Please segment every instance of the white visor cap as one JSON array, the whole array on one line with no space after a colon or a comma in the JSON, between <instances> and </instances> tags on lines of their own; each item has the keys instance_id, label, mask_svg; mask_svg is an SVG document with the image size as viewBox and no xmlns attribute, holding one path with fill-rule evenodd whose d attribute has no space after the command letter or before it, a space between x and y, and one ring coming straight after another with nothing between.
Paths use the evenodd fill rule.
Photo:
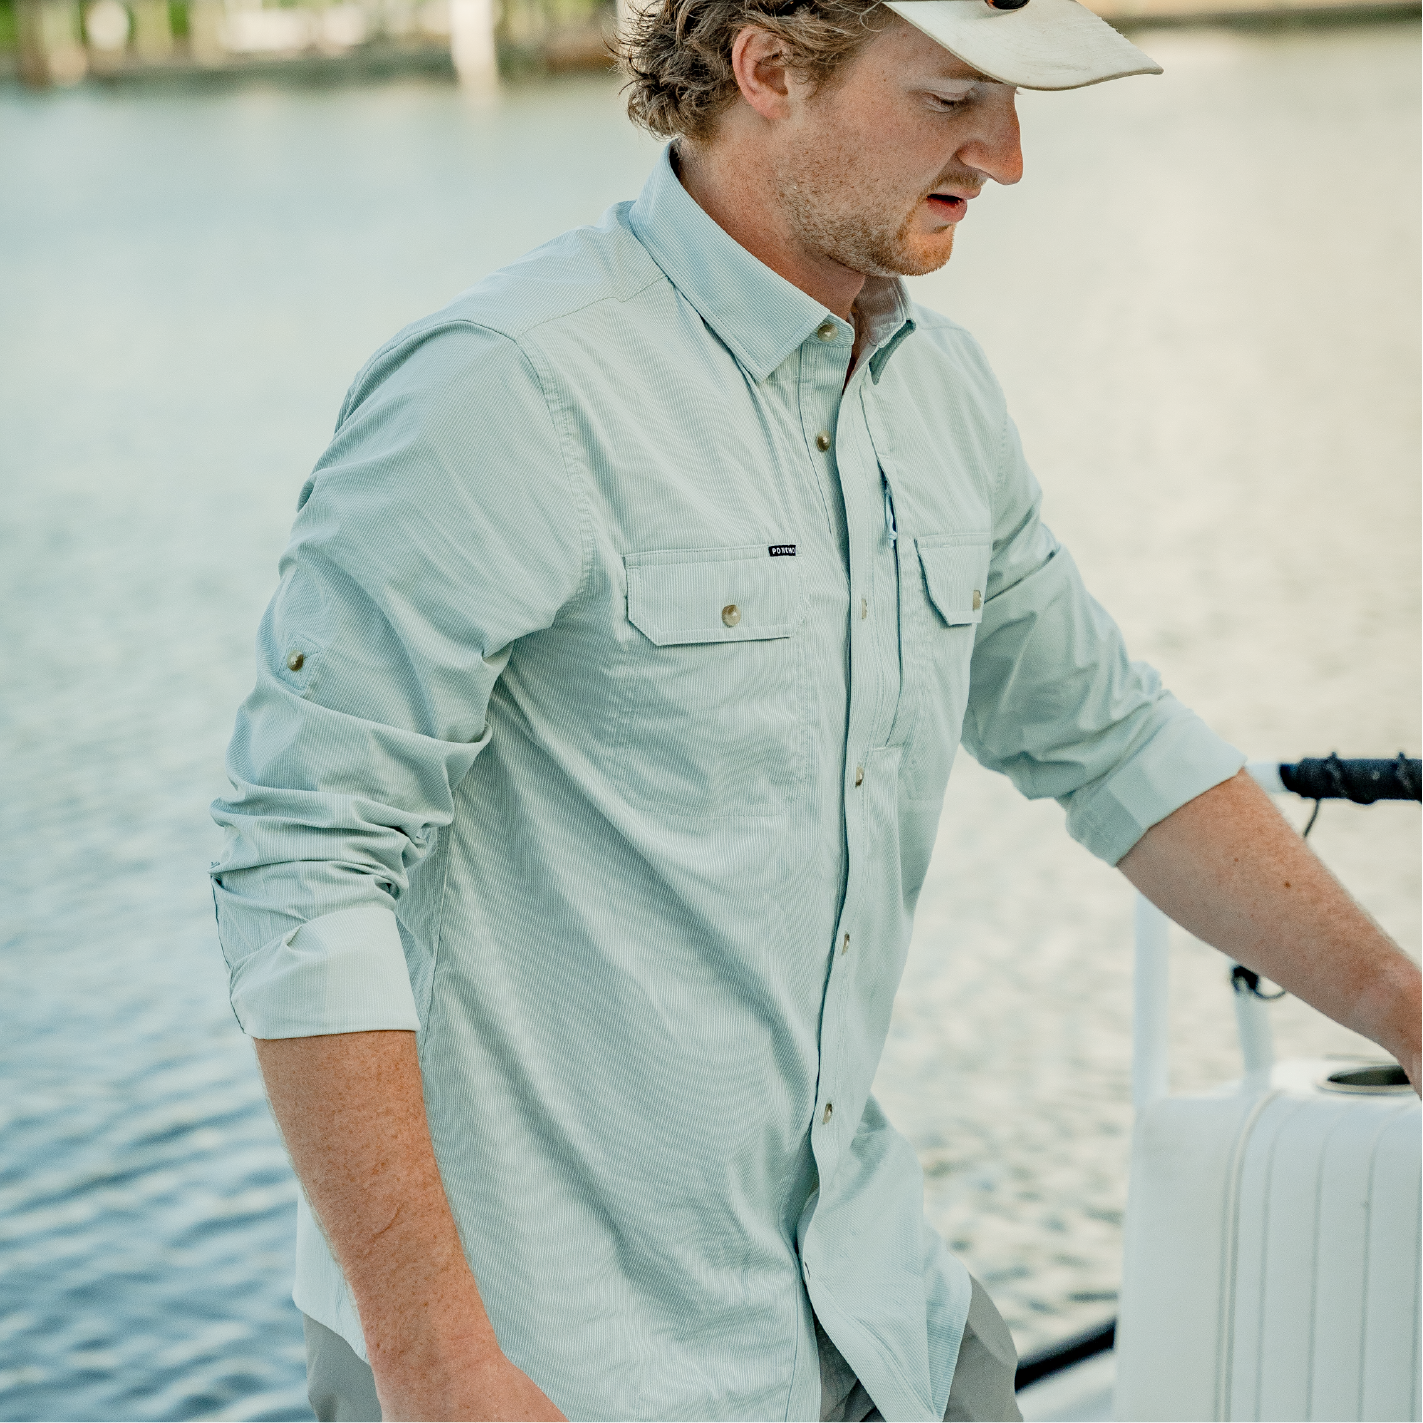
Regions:
<instances>
[{"instance_id":1,"label":"white visor cap","mask_svg":"<svg viewBox=\"0 0 1423 1423\"><path fill-rule=\"evenodd\" d=\"M886 0L887 7L977 70L995 80L1025 89L1064 90L1137 74L1160 74L1160 66L1077 0L1031 0L1016 9L996 9L986 0Z\"/></svg>"}]
</instances>

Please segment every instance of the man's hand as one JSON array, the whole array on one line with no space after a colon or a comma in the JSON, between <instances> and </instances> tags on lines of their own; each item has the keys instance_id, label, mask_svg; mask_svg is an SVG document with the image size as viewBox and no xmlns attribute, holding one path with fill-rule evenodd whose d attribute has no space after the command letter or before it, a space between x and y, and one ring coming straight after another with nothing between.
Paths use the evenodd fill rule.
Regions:
<instances>
[{"instance_id":1,"label":"man's hand","mask_svg":"<svg viewBox=\"0 0 1423 1423\"><path fill-rule=\"evenodd\" d=\"M1420 1088L1420 970L1345 891L1274 807L1268 796L1244 771L1185 805L1149 830L1118 866L1142 893L1177 923L1247 967L1268 978L1347 1027L1370 1038L1399 1060L1417 1092Z\"/></svg>"},{"instance_id":2,"label":"man's hand","mask_svg":"<svg viewBox=\"0 0 1423 1423\"><path fill-rule=\"evenodd\" d=\"M501 1351L469 1268L439 1173L425 1115L421 1077L413 1032L383 1031L255 1042L270 1102L306 1194L355 1298L385 1420L563 1419L556 1407Z\"/></svg>"}]
</instances>

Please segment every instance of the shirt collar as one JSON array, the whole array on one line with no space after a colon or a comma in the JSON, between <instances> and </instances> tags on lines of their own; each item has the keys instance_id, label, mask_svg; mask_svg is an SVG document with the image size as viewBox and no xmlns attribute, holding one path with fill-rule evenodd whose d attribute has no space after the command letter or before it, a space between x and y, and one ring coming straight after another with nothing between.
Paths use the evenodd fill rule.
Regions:
<instances>
[{"instance_id":1,"label":"shirt collar","mask_svg":"<svg viewBox=\"0 0 1423 1423\"><path fill-rule=\"evenodd\" d=\"M628 216L632 231L677 289L687 299L757 382L764 380L828 318L848 327L819 303L763 263L728 235L686 192L672 167L670 143L664 150ZM909 298L900 279L869 277L856 305L868 325L862 359L868 359L875 381L890 353L913 328Z\"/></svg>"},{"instance_id":2,"label":"shirt collar","mask_svg":"<svg viewBox=\"0 0 1423 1423\"><path fill-rule=\"evenodd\" d=\"M902 279L870 276L866 280L855 305L865 329L861 360L867 361L876 384L891 353L915 328L909 297Z\"/></svg>"}]
</instances>

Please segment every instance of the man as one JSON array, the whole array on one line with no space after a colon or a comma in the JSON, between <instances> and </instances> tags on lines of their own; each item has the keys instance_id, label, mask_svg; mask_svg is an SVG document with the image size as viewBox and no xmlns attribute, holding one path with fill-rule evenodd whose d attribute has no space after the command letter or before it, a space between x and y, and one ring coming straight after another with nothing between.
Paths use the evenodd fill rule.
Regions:
<instances>
[{"instance_id":1,"label":"man","mask_svg":"<svg viewBox=\"0 0 1423 1423\"><path fill-rule=\"evenodd\" d=\"M213 877L236 1014L256 1042L270 1097L303 1186L295 1297L306 1319L313 1405L330 1418L1014 1418L1012 1341L987 1298L924 1222L918 1164L869 1095L956 744L1067 810L1069 830L1190 929L1397 1054L1418 1083L1418 975L1239 772L1243 761L1136 665L1038 515L1039 495L984 357L960 327L909 302L897 277L941 266L971 198L1022 173L1012 86L1069 87L1156 67L1071 0L996 10L977 0L817 0L759 8L750 0L671 0L641 16L625 46L633 116L674 139L639 200L545 247L399 335L359 374L302 502L229 758L235 794L215 807L229 840Z\"/></svg>"}]
</instances>

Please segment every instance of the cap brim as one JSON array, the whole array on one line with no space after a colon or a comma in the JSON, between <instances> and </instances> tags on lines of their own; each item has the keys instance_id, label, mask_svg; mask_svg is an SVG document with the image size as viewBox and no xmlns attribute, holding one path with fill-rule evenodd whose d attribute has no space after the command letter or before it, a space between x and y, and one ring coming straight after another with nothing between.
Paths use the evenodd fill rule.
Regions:
<instances>
[{"instance_id":1,"label":"cap brim","mask_svg":"<svg viewBox=\"0 0 1423 1423\"><path fill-rule=\"evenodd\" d=\"M998 10L981 0L886 0L887 7L977 70L998 81L1029 89L1066 90L1137 74L1160 74L1161 66L1076 0L1033 0L1018 10Z\"/></svg>"}]
</instances>

